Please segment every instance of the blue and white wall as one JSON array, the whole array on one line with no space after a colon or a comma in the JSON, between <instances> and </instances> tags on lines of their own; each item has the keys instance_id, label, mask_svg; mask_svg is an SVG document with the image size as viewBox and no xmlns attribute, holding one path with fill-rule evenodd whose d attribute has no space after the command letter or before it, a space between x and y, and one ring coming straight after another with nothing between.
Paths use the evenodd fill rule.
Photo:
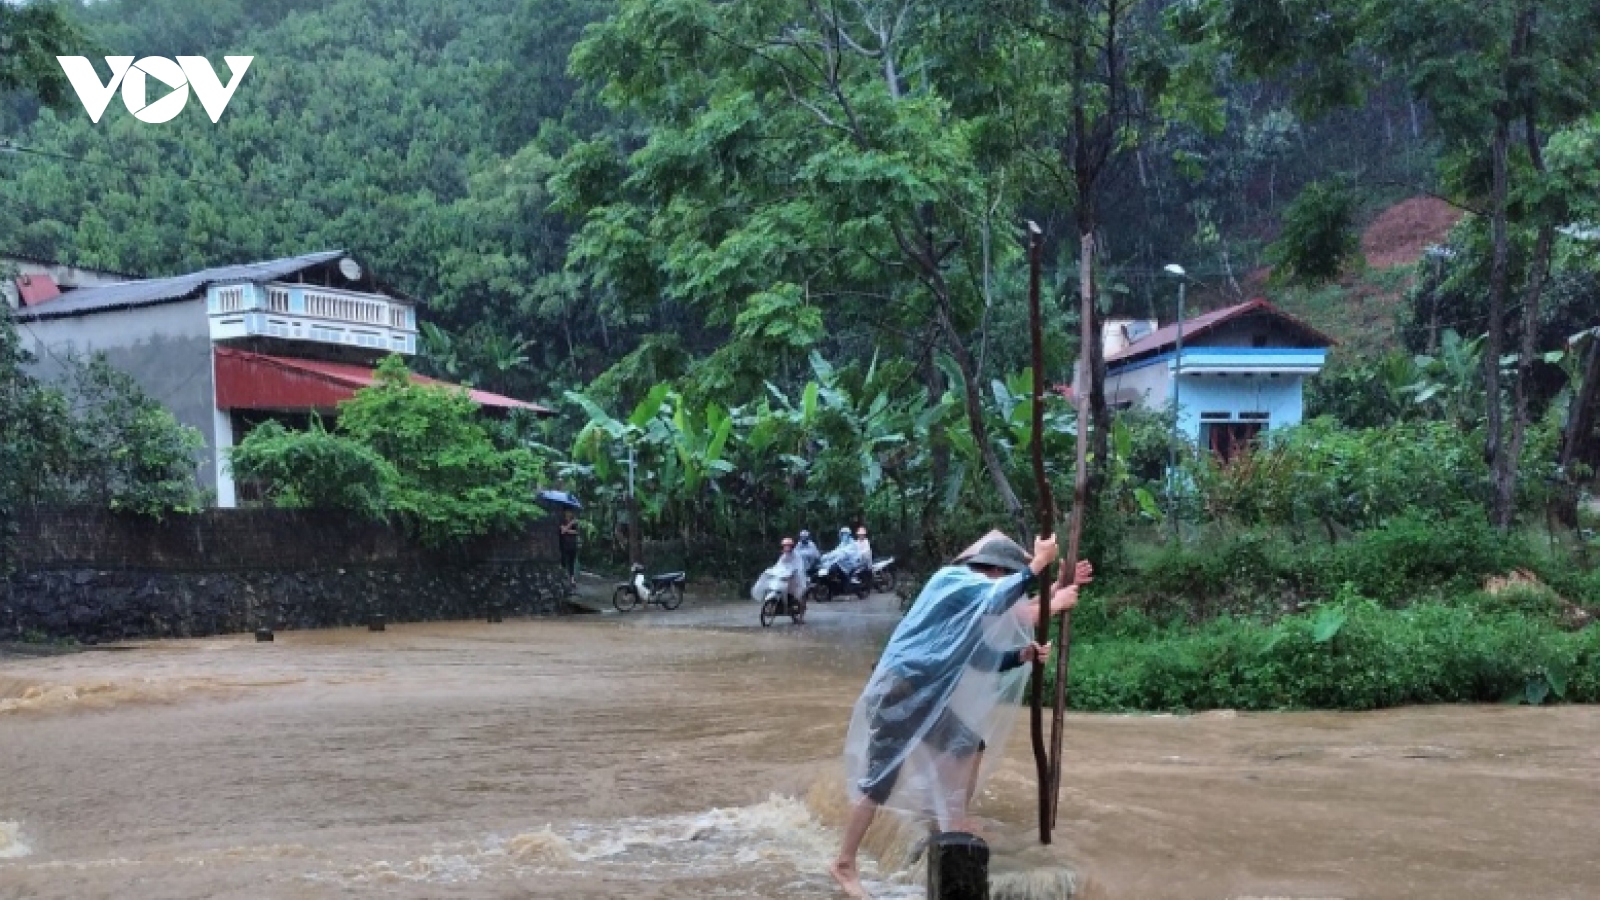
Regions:
<instances>
[{"instance_id":1,"label":"blue and white wall","mask_svg":"<svg viewBox=\"0 0 1600 900\"><path fill-rule=\"evenodd\" d=\"M1303 375L1231 375L1184 375L1179 392L1180 413L1179 418L1180 431L1192 441L1199 441L1201 418L1208 413L1229 413L1229 421L1240 421L1239 413L1266 414L1265 427L1271 429L1299 423L1303 416Z\"/></svg>"}]
</instances>

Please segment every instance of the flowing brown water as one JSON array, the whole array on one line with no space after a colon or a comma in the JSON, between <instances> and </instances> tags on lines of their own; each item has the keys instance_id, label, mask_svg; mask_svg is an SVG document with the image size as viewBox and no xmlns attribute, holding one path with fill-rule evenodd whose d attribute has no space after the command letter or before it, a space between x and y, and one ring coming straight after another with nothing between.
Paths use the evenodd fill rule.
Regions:
<instances>
[{"instance_id":1,"label":"flowing brown water","mask_svg":"<svg viewBox=\"0 0 1600 900\"><path fill-rule=\"evenodd\" d=\"M134 650L0 662L0 898L183 898L826 898L835 896L824 873L844 810L836 768L847 713L894 616L854 602L815 611L808 627L757 628L751 604L692 606L678 612L574 620L393 626L384 634L353 630L283 633L271 645L240 638L153 643ZM1171 717L1072 717L1057 844L1040 848L1033 833L1033 766L1021 734L979 803L996 856L997 897L1064 897L1077 870L1079 898L1591 898L1600 896L1600 710L1451 707L1356 715L1314 714ZM885 820L868 843L883 863L868 872L877 897L918 897L913 867L902 869L921 827Z\"/></svg>"}]
</instances>

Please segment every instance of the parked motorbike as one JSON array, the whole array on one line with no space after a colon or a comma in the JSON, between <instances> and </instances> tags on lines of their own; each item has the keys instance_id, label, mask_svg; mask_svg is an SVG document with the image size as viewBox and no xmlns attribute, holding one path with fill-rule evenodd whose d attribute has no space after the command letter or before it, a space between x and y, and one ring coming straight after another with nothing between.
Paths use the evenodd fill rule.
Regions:
<instances>
[{"instance_id":1,"label":"parked motorbike","mask_svg":"<svg viewBox=\"0 0 1600 900\"><path fill-rule=\"evenodd\" d=\"M778 616L787 614L795 625L803 623L807 603L805 597L796 597L791 592L791 585L799 585L793 578L794 572L787 565L779 564L767 569L753 587L751 592L752 598L761 602L760 621L763 627L769 627Z\"/></svg>"},{"instance_id":2,"label":"parked motorbike","mask_svg":"<svg viewBox=\"0 0 1600 900\"><path fill-rule=\"evenodd\" d=\"M880 593L892 593L896 587L895 558L891 556L873 562L871 583L873 591Z\"/></svg>"},{"instance_id":3,"label":"parked motorbike","mask_svg":"<svg viewBox=\"0 0 1600 900\"><path fill-rule=\"evenodd\" d=\"M647 576L643 565L635 564L632 568L632 581L618 584L613 596L613 604L619 612L630 611L642 603L646 606L657 604L667 610L676 610L683 601L686 573L681 571Z\"/></svg>"},{"instance_id":4,"label":"parked motorbike","mask_svg":"<svg viewBox=\"0 0 1600 900\"><path fill-rule=\"evenodd\" d=\"M811 582L806 598L808 602L828 602L835 597L854 593L858 599L868 598L872 588L868 572L861 570L846 573L839 564L825 559L810 577Z\"/></svg>"}]
</instances>

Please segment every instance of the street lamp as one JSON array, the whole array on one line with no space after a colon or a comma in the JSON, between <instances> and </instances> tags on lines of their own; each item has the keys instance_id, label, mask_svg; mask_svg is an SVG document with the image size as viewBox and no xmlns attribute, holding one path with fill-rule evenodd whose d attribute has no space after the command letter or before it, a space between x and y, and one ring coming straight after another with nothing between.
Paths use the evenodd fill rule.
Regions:
<instances>
[{"instance_id":1,"label":"street lamp","mask_svg":"<svg viewBox=\"0 0 1600 900\"><path fill-rule=\"evenodd\" d=\"M1180 395L1184 304L1187 275L1183 267L1175 263L1164 266L1164 271L1178 279L1178 295L1176 311L1176 334L1172 399L1174 422L1174 435L1169 447L1168 495L1169 504L1169 517L1172 522L1175 543L1181 544L1181 534L1177 506L1177 450L1182 437Z\"/></svg>"}]
</instances>

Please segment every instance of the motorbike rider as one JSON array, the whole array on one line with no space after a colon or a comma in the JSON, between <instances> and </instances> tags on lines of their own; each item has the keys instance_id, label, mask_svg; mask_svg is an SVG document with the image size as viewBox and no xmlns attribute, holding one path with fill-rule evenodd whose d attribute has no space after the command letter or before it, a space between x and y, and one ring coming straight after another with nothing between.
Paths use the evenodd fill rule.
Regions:
<instances>
[{"instance_id":1,"label":"motorbike rider","mask_svg":"<svg viewBox=\"0 0 1600 900\"><path fill-rule=\"evenodd\" d=\"M794 551L803 564L802 567L808 575L818 567L822 555L808 530L801 530L798 535L799 539Z\"/></svg>"},{"instance_id":2,"label":"motorbike rider","mask_svg":"<svg viewBox=\"0 0 1600 900\"><path fill-rule=\"evenodd\" d=\"M765 600L767 592L780 586L792 599L795 604L803 604L808 587L808 583L802 560L795 549L795 543L793 539L786 537L781 541L781 553L777 562L763 573L752 590L751 597L758 602Z\"/></svg>"},{"instance_id":3,"label":"motorbike rider","mask_svg":"<svg viewBox=\"0 0 1600 900\"><path fill-rule=\"evenodd\" d=\"M870 570L873 562L872 549L868 537L868 531L863 524L856 529L854 543L858 554L862 562L862 569Z\"/></svg>"}]
</instances>

